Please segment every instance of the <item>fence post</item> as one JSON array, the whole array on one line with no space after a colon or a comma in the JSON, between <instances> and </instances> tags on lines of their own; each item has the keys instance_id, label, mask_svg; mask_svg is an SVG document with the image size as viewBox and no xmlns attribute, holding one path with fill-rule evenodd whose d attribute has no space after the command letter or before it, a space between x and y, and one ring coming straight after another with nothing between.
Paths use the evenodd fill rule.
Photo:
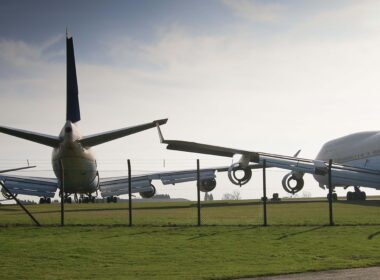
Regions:
<instances>
[{"instance_id":1,"label":"fence post","mask_svg":"<svg viewBox=\"0 0 380 280\"><path fill-rule=\"evenodd\" d=\"M133 226L132 225L132 193L131 176L131 166L130 159L127 160L128 164L128 185L129 203L129 227Z\"/></svg>"},{"instance_id":2,"label":"fence post","mask_svg":"<svg viewBox=\"0 0 380 280\"><path fill-rule=\"evenodd\" d=\"M328 172L329 196L328 194L329 210L329 225L332 226L334 225L333 216L333 207L332 203L333 199L332 186L332 178L331 171L332 163L332 159L329 160Z\"/></svg>"},{"instance_id":3,"label":"fence post","mask_svg":"<svg viewBox=\"0 0 380 280\"><path fill-rule=\"evenodd\" d=\"M199 159L197 159L197 205L198 221L197 225L200 226L201 226L201 212L200 195L200 166Z\"/></svg>"},{"instance_id":4,"label":"fence post","mask_svg":"<svg viewBox=\"0 0 380 280\"><path fill-rule=\"evenodd\" d=\"M64 204L65 196L64 194L65 190L64 185L65 185L64 180L64 168L62 160L60 161L61 169L61 202L61 226L64 226Z\"/></svg>"},{"instance_id":5,"label":"fence post","mask_svg":"<svg viewBox=\"0 0 380 280\"><path fill-rule=\"evenodd\" d=\"M6 184L0 183L0 186L5 189L6 192L10 195L12 199L14 199L19 206L23 209L34 222L37 226L41 226L41 225L36 219L27 209L17 198L16 195L18 194L14 195L5 185Z\"/></svg>"},{"instance_id":6,"label":"fence post","mask_svg":"<svg viewBox=\"0 0 380 280\"><path fill-rule=\"evenodd\" d=\"M266 187L266 160L263 160L263 208L264 220L263 225L266 226L267 226L267 204Z\"/></svg>"}]
</instances>

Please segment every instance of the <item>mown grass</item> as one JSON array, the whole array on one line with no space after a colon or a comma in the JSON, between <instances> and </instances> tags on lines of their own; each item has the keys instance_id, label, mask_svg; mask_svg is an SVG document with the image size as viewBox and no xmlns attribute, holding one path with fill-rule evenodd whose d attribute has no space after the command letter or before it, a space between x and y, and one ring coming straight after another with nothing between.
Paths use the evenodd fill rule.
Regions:
<instances>
[{"instance_id":1,"label":"mown grass","mask_svg":"<svg viewBox=\"0 0 380 280\"><path fill-rule=\"evenodd\" d=\"M380 265L380 210L378 202L368 202L360 205L343 203L334 204L335 227L325 226L328 222L328 208L325 202L292 203L272 204L268 205L268 227L259 226L262 222L262 205L252 201L243 201L234 203L220 202L203 206L202 212L204 227L190 226L196 224L196 209L193 202L169 203L134 203L134 227L128 227L128 211L126 203L110 204L66 205L66 227L59 227L59 205L43 205L27 206L44 226L39 228L33 226L28 217L15 206L0 206L0 253L2 273L1 279L230 279L242 277L319 270Z\"/></svg>"},{"instance_id":2,"label":"mown grass","mask_svg":"<svg viewBox=\"0 0 380 280\"><path fill-rule=\"evenodd\" d=\"M133 224L138 225L153 225L160 226L173 225L197 225L197 211L195 202L133 202ZM263 220L263 205L257 201L245 200L243 201L219 201L202 203L202 224L209 225L261 225ZM329 223L328 203L324 201L290 201L279 203L270 203L267 208L268 216L268 224L273 225L324 225ZM128 202L113 204L102 203L90 204L77 204L65 205L65 224L70 225L128 225ZM360 203L349 203L342 201L334 204L334 222L339 225L380 225L380 200L372 200ZM28 205L27 207L42 225L58 225L60 221L60 205L55 203L50 205ZM33 223L17 205L0 205L0 225L28 225Z\"/></svg>"}]
</instances>

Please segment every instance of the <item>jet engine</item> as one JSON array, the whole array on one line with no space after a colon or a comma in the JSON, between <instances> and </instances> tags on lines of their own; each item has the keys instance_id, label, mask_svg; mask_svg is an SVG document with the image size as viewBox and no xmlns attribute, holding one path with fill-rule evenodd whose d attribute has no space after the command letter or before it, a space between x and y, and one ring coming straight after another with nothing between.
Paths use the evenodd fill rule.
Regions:
<instances>
[{"instance_id":1,"label":"jet engine","mask_svg":"<svg viewBox=\"0 0 380 280\"><path fill-rule=\"evenodd\" d=\"M216 186L216 180L213 178L209 178L211 179L205 179L201 180L200 185L200 190L203 192L209 192L213 190Z\"/></svg>"},{"instance_id":2,"label":"jet engine","mask_svg":"<svg viewBox=\"0 0 380 280\"><path fill-rule=\"evenodd\" d=\"M2 181L0 181L1 191L2 194L4 198L9 199L13 198L12 197L3 187L5 183ZM17 196L17 195L18 194L14 195Z\"/></svg>"},{"instance_id":3,"label":"jet engine","mask_svg":"<svg viewBox=\"0 0 380 280\"><path fill-rule=\"evenodd\" d=\"M243 167L240 163L235 163L231 165L228 170L228 176L230 180L233 184L241 186L247 183L248 183L252 176L252 171L251 169L247 167Z\"/></svg>"},{"instance_id":4,"label":"jet engine","mask_svg":"<svg viewBox=\"0 0 380 280\"><path fill-rule=\"evenodd\" d=\"M303 173L290 172L283 177L282 181L282 185L285 191L289 193L294 194L298 192L303 189L304 184ZM294 184L295 181L295 186Z\"/></svg>"},{"instance_id":5,"label":"jet engine","mask_svg":"<svg viewBox=\"0 0 380 280\"><path fill-rule=\"evenodd\" d=\"M149 198L153 197L156 193L156 189L152 183L151 186L151 190L143 192L141 192L139 193L142 198Z\"/></svg>"}]
</instances>

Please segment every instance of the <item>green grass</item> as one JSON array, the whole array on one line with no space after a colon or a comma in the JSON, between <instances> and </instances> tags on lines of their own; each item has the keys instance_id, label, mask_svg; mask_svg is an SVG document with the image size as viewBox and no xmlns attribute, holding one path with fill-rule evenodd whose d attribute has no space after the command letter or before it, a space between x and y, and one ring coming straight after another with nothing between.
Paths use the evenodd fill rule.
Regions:
<instances>
[{"instance_id":1,"label":"green grass","mask_svg":"<svg viewBox=\"0 0 380 280\"><path fill-rule=\"evenodd\" d=\"M207 226L199 228L193 227L129 227L102 226L88 227L79 226L62 228L56 227L13 227L0 229L0 251L3 279L230 279L239 277L352 267L379 265L380 233L380 226L295 227L283 226L258 227L250 226Z\"/></svg>"},{"instance_id":2,"label":"green grass","mask_svg":"<svg viewBox=\"0 0 380 280\"><path fill-rule=\"evenodd\" d=\"M133 222L137 225L154 225L158 226L173 225L195 225L197 221L197 211L195 202L133 202ZM258 225L263 223L263 204L250 200L243 201L218 201L202 204L202 223L206 225ZM323 201L315 202L308 202L297 201L293 202L271 203L267 208L269 225L324 225L329 223L328 203ZM67 225L124 225L128 223L128 203L109 204L105 203L79 204L65 205L65 221ZM343 225L380 225L380 200L363 202L359 204L343 202L334 203L334 219L336 224ZM50 205L28 205L27 207L42 225L58 225L60 221L60 204ZM33 221L16 205L0 205L0 225L30 225Z\"/></svg>"},{"instance_id":3,"label":"green grass","mask_svg":"<svg viewBox=\"0 0 380 280\"><path fill-rule=\"evenodd\" d=\"M328 222L328 207L326 202L292 203L272 204L268 205L268 217L269 227L258 226L262 223L262 206L252 201L241 201L237 202L217 202L205 205L202 210L202 222L208 226L201 227L190 226L196 224L196 209L193 202L167 203L134 203L134 227L130 228L125 226L128 222L127 203L110 204L66 205L66 227L62 228L57 226L60 220L59 205L41 205L27 206L45 227L33 227L28 217L15 206L0 206L0 253L2 273L2 279L230 279L252 276L332 269L380 265L380 210L378 201L356 204L338 203L334 204L334 215L337 226L333 227L325 226Z\"/></svg>"}]
</instances>

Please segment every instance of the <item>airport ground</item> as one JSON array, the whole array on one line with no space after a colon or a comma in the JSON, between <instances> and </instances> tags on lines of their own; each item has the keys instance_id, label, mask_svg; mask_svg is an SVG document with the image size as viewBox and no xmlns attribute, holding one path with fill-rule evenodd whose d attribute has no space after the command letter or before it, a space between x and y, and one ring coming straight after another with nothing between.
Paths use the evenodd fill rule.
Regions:
<instances>
[{"instance_id":1,"label":"airport ground","mask_svg":"<svg viewBox=\"0 0 380 280\"><path fill-rule=\"evenodd\" d=\"M334 204L334 218L336 226L332 227L328 226L328 207L325 201L301 201L268 204L268 227L262 227L262 205L256 201L216 202L205 204L202 209L202 222L206 226L196 227L196 210L194 202L154 203L135 203L133 215L135 227L128 227L128 203L108 204L66 205L66 226L62 229L59 225L59 205L32 205L28 207L44 227L33 227L27 216L15 206L0 206L0 241L1 273L2 279L185 279L232 279L265 275L334 269L376 266L380 265L380 201L375 200L362 203L339 202Z\"/></svg>"}]
</instances>

